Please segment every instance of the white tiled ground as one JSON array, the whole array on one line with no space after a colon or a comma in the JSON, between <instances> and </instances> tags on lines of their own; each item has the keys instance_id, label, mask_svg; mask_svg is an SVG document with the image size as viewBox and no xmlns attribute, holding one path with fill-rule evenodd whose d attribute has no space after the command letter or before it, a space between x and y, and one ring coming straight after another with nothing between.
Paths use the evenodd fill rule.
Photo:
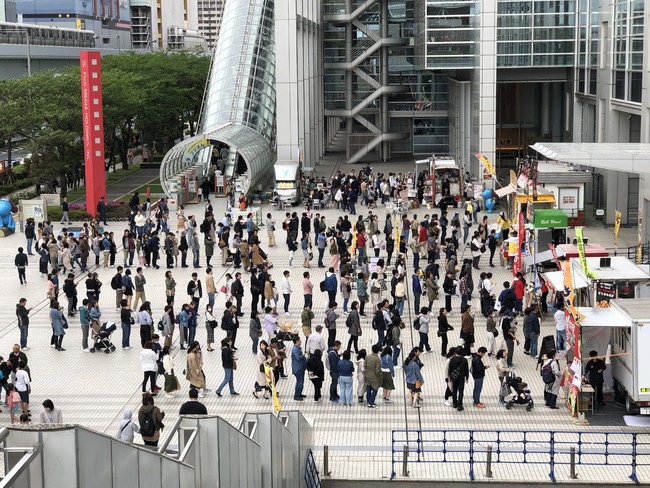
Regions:
<instances>
[{"instance_id":1,"label":"white tiled ground","mask_svg":"<svg viewBox=\"0 0 650 488\"><path fill-rule=\"evenodd\" d=\"M397 375L393 403L373 411L361 406L346 408L326 402L316 404L309 400L299 403L292 400L294 378L279 381L282 407L301 410L308 418L314 419L316 446L330 445L329 468L335 478L370 479L389 478L391 471L391 429L417 429L587 430L591 427L576 427L565 409L551 411L542 407L542 385L531 358L523 355L521 346L516 349L514 361L518 372L531 386L533 396L538 405L531 413L520 407L507 411L497 405L498 385L495 368L489 368L482 397L488 408L479 411L471 406L471 380L466 391L466 410L460 413L444 406L442 400L444 389L442 374L444 360L437 352L440 346L435 342L434 353L423 356L425 366L424 407L419 411L406 406L403 379ZM45 279L40 277L37 260L32 258L27 274L29 285L20 287L13 263L15 249L25 243L22 233L0 240L0 269L3 275L0 338L0 353L7 354L19 337L13 307L22 295L34 309L31 316L28 357L33 377L32 410L37 413L43 400L50 397L61 408L66 422L79 423L110 434L114 433L123 408L128 407L136 411L139 405L141 374L138 347L130 351L117 350L114 354L84 354L81 349L81 333L76 319L72 319L64 341L65 352L58 352L48 347L51 331L46 305ZM251 394L257 369L248 336L248 313L250 309L248 275L244 273L246 294L242 324L237 341L240 361L235 376L235 387L242 396L217 398L213 392L204 399L210 413L217 413L236 424L243 412L271 410L272 402L254 398ZM467 479L466 464L409 464L412 478ZM163 257L160 270L146 269L147 297L152 303L156 322L160 316L165 302L163 279L165 270ZM119 321L109 280L116 270L99 269L100 277L104 285L101 300L103 319ZM289 262L283 232L277 231L279 247L266 249L275 266L270 273L278 280ZM302 261L297 256L292 271L292 320L298 321L302 305L301 297ZM628 472L616 467L604 469L580 468L580 479L627 481ZM209 388L214 389L223 379L219 349L212 353L205 352L205 371ZM166 423L171 424L188 388L187 382L180 377L184 394L175 399L156 398L156 402L167 414ZM193 270L176 268L173 272L178 284L177 303L183 303L185 286ZM547 465L526 465L526 479L545 481L548 476ZM610 246L612 230L590 229L591 240ZM373 336L369 313L364 322L360 346L369 349ZM493 468L496 477L521 479L522 470L498 466ZM327 294L316 292L314 302L317 323L323 319ZM621 246L635 243L635 230L621 229ZM456 330L460 330L459 301L455 299L450 319ZM174 355L177 373L184 369L185 353L176 349ZM404 335L405 351L410 350L417 334L407 328ZM485 344L484 320L477 320L477 345ZM312 280L316 285L323 279L325 269L311 268ZM233 270L216 264L215 281L220 284L224 272ZM511 277L507 271L496 267L495 276L498 283ZM542 336L552 333L553 324L549 318L542 322ZM568 467L562 466L557 469L557 479L568 480ZM333 224L339 214L333 210L325 210L327 223ZM345 344L347 332L341 319L338 338ZM196 338L205 343L205 329L201 321ZM222 293L217 299L217 308L220 315L225 299ZM202 214L202 207L187 208L186 214ZM120 235L124 224L111 224L110 229ZM122 332L118 328L112 340L119 346ZM132 333L132 345L139 345L138 330ZM484 467L476 466L476 478L484 476ZM650 479L650 473L644 468L640 475L642 480ZM322 452L316 449L317 464L322 467ZM383 222L384 209L374 210ZM8 422L6 411L0 415L0 421ZM217 339L222 339L224 332L216 328ZM274 212L275 218L281 222L282 212ZM305 394L312 394L311 385L307 384ZM421 217L428 211L421 209L415 212ZM217 202L217 209L223 209L224 200ZM266 243L266 232L261 232L262 243ZM287 360L286 371L290 375L291 367ZM216 255L212 264L221 262ZM396 465L396 470L401 476L401 467ZM327 394L329 382L322 390ZM433 303L436 310L442 303ZM495 362L486 358L488 365ZM437 339L433 333L432 345Z\"/></svg>"}]
</instances>

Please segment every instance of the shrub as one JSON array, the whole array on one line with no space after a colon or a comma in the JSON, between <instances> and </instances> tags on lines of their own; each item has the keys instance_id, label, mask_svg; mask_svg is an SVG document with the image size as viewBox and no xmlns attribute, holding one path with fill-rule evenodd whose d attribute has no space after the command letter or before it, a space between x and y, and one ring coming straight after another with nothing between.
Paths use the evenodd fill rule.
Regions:
<instances>
[{"instance_id":1,"label":"shrub","mask_svg":"<svg viewBox=\"0 0 650 488\"><path fill-rule=\"evenodd\" d=\"M31 179L18 179L14 183L0 186L0 196L5 196L17 191L22 190L34 185Z\"/></svg>"},{"instance_id":2,"label":"shrub","mask_svg":"<svg viewBox=\"0 0 650 488\"><path fill-rule=\"evenodd\" d=\"M129 218L130 210L126 202L116 201L107 202L107 218L111 220L125 220ZM91 215L87 212L85 203L74 203L69 205L69 216L72 221L80 221L91 220ZM62 216L62 212L61 207L48 206L48 218L52 220L60 220Z\"/></svg>"}]
</instances>

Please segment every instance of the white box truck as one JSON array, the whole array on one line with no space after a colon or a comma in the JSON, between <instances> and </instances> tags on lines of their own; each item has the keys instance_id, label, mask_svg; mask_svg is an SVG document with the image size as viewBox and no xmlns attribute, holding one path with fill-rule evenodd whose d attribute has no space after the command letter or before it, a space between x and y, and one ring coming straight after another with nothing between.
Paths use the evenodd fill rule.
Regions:
<instances>
[{"instance_id":1,"label":"white box truck","mask_svg":"<svg viewBox=\"0 0 650 488\"><path fill-rule=\"evenodd\" d=\"M650 415L650 299L618 299L610 301L610 306L613 312L618 312L621 317L620 322L613 327L611 340L612 348L611 366L615 390L619 398L624 398L627 413L632 414Z\"/></svg>"},{"instance_id":2,"label":"white box truck","mask_svg":"<svg viewBox=\"0 0 650 488\"><path fill-rule=\"evenodd\" d=\"M274 164L274 190L282 201L287 201L293 204L300 202L301 192L301 179L300 164L298 161L280 160Z\"/></svg>"}]
</instances>

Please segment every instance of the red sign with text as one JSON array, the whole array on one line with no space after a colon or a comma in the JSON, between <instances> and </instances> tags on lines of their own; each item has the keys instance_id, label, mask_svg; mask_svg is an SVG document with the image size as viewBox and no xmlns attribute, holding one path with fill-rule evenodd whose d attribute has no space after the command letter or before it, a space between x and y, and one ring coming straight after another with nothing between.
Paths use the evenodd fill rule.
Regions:
<instances>
[{"instance_id":1,"label":"red sign with text","mask_svg":"<svg viewBox=\"0 0 650 488\"><path fill-rule=\"evenodd\" d=\"M81 51L80 56L80 65L82 116L84 148L86 199L87 213L97 217L97 205L102 197L106 195L106 183L104 153L104 137L101 69L100 53L96 51Z\"/></svg>"}]
</instances>

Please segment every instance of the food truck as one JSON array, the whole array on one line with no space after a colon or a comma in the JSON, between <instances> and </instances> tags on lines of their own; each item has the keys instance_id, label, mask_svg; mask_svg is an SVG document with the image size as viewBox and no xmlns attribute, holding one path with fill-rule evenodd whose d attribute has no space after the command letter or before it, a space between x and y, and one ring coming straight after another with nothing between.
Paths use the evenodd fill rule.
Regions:
<instances>
[{"instance_id":1,"label":"food truck","mask_svg":"<svg viewBox=\"0 0 650 488\"><path fill-rule=\"evenodd\" d=\"M462 170L451 156L439 155L432 154L432 156L415 162L415 170L416 180L422 171L426 171L428 176L424 192L424 199L437 205L444 196L451 197L456 204L461 201L463 193L463 185Z\"/></svg>"},{"instance_id":2,"label":"food truck","mask_svg":"<svg viewBox=\"0 0 650 488\"><path fill-rule=\"evenodd\" d=\"M300 201L301 191L300 186L301 186L300 163L297 161L280 161L275 162L274 169L275 177L274 190L283 201L287 201L291 203L297 203Z\"/></svg>"}]
</instances>

